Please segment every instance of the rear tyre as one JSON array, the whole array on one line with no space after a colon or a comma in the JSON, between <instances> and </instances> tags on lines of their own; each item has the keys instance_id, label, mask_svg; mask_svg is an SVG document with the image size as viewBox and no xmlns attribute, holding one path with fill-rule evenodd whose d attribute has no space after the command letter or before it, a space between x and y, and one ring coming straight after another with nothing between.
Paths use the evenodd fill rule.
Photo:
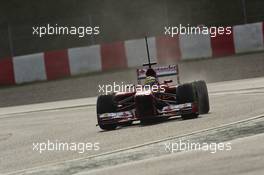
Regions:
<instances>
[{"instance_id":1,"label":"rear tyre","mask_svg":"<svg viewBox=\"0 0 264 175\"><path fill-rule=\"evenodd\" d=\"M191 103L192 103L196 101L196 95L195 90L192 83L187 83L185 84L179 85L176 89L176 97L178 104ZM188 114L184 114L182 115L182 119L193 119L198 117L198 114L196 113L192 113Z\"/></svg>"},{"instance_id":2,"label":"rear tyre","mask_svg":"<svg viewBox=\"0 0 264 175\"><path fill-rule=\"evenodd\" d=\"M99 116L100 114L109 113L115 113L117 110L117 106L114 100L114 95L102 95L98 97L97 102L97 119L99 127L104 130L112 130L116 129L117 125L118 124L102 124L100 119Z\"/></svg>"},{"instance_id":3,"label":"rear tyre","mask_svg":"<svg viewBox=\"0 0 264 175\"><path fill-rule=\"evenodd\" d=\"M201 81L197 81L193 83L197 93L197 99L199 107L199 114L205 114L209 112L210 108L209 103L209 99L207 87L205 81L199 80Z\"/></svg>"}]
</instances>

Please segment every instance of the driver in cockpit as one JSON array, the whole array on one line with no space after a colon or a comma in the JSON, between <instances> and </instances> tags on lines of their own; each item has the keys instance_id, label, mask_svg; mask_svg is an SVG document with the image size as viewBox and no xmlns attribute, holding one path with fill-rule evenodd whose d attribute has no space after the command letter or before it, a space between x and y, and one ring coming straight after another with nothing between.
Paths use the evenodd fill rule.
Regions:
<instances>
[{"instance_id":1,"label":"driver in cockpit","mask_svg":"<svg viewBox=\"0 0 264 175\"><path fill-rule=\"evenodd\" d=\"M151 68L147 70L146 75L146 76L145 80L144 85L149 85L151 86L159 84L159 82L157 78L156 72Z\"/></svg>"}]
</instances>

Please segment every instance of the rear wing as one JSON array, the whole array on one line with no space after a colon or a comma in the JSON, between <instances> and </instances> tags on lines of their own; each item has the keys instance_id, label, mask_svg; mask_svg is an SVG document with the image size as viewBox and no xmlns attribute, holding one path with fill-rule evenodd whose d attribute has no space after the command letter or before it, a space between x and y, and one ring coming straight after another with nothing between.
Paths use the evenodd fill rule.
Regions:
<instances>
[{"instance_id":1,"label":"rear wing","mask_svg":"<svg viewBox=\"0 0 264 175\"><path fill-rule=\"evenodd\" d=\"M178 65L169 65L169 66L153 67L153 68L157 75L157 77L161 77L170 76L176 75L177 79L177 84L181 83L179 81L179 70ZM142 80L146 78L146 73L148 69L149 68L140 68L142 69L137 69L137 80L140 85L140 80Z\"/></svg>"}]
</instances>

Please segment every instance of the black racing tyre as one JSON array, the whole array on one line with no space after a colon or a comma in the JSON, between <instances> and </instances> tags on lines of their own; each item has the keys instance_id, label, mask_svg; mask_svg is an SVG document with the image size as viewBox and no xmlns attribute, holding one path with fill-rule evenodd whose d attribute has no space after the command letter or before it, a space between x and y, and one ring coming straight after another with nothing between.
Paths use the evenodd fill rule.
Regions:
<instances>
[{"instance_id":1,"label":"black racing tyre","mask_svg":"<svg viewBox=\"0 0 264 175\"><path fill-rule=\"evenodd\" d=\"M182 84L177 87L176 90L176 96L178 103L179 104L186 103L190 103L195 101L195 91L192 84L190 83L185 83L187 84Z\"/></svg>"},{"instance_id":2,"label":"black racing tyre","mask_svg":"<svg viewBox=\"0 0 264 175\"><path fill-rule=\"evenodd\" d=\"M210 109L209 100L208 92L206 83L204 82L206 81L199 80L201 81L197 81L193 82L195 88L197 93L197 99L199 107L199 114L204 114L208 113Z\"/></svg>"},{"instance_id":3,"label":"black racing tyre","mask_svg":"<svg viewBox=\"0 0 264 175\"><path fill-rule=\"evenodd\" d=\"M117 106L114 100L114 95L100 95L97 100L97 119L99 127L104 130L112 130L116 129L117 125L118 124L102 124L99 117L100 114L109 113L113 113L117 111Z\"/></svg>"},{"instance_id":4,"label":"black racing tyre","mask_svg":"<svg viewBox=\"0 0 264 175\"><path fill-rule=\"evenodd\" d=\"M196 100L196 93L192 83L188 83L180 85L176 88L176 97L178 104L189 103L195 102ZM193 113L189 114L183 114L182 117L185 121L185 119L190 119L197 118L199 114Z\"/></svg>"}]
</instances>

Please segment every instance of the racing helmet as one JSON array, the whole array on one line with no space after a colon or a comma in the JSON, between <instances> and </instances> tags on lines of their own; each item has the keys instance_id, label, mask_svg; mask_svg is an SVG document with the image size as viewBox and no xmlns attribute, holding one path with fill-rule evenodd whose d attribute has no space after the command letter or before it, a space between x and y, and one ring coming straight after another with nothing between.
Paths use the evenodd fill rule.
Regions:
<instances>
[{"instance_id":1,"label":"racing helmet","mask_svg":"<svg viewBox=\"0 0 264 175\"><path fill-rule=\"evenodd\" d=\"M146 77L149 76L155 77L156 79L157 75L156 72L151 68L149 68L146 73Z\"/></svg>"},{"instance_id":2,"label":"racing helmet","mask_svg":"<svg viewBox=\"0 0 264 175\"><path fill-rule=\"evenodd\" d=\"M147 85L151 85L151 86L157 83L157 81L155 77L151 76L147 76L145 79L145 83L143 84Z\"/></svg>"}]
</instances>

